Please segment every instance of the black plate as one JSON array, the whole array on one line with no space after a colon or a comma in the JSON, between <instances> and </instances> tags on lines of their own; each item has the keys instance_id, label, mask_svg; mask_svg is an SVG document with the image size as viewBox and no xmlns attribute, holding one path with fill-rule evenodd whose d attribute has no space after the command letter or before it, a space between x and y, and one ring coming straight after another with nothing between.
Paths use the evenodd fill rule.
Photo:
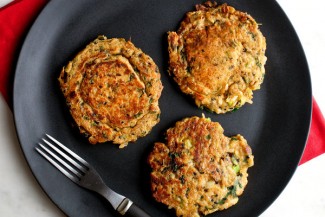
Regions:
<instances>
[{"instance_id":1,"label":"black plate","mask_svg":"<svg viewBox=\"0 0 325 217\"><path fill-rule=\"evenodd\" d=\"M100 196L79 187L69 180L37 154L34 148L46 132L57 138L92 164L111 188L127 196L136 202L153 216L172 216L173 212L163 205L155 202L150 193L149 180L150 169L146 163L146 159L155 141L163 141L165 130L184 117L196 115L201 116L202 112L213 120L221 123L227 136L240 133L247 139L253 150L255 157L255 166L249 170L249 183L238 204L225 211L218 212L209 216L256 216L262 213L276 198L284 188L295 171L304 148L309 129L311 113L311 86L308 66L299 40L292 26L278 4L273 0L228 0L229 4L252 15L262 25L261 29L267 40L267 60L265 81L260 90L254 93L254 104L245 106L233 113L218 115L197 109L192 100L180 92L178 87L167 73L168 62L166 32L170 30L176 30L185 13L194 9L194 5L201 1L184 1L166 0L162 1L142 0L123 1L117 0L90 1L86 0L73 1L58 0L49 2L32 27L23 45L17 65L14 86L14 113L18 136L26 158L35 176L44 190L57 206L70 216L116 216L114 210ZM61 67L86 45L100 34L104 34L109 37L131 38L132 42L152 57L160 68L164 88L160 102L162 112L161 121L148 136L122 150L111 144L90 145L71 125L71 119L59 89L57 80Z\"/></svg>"}]
</instances>

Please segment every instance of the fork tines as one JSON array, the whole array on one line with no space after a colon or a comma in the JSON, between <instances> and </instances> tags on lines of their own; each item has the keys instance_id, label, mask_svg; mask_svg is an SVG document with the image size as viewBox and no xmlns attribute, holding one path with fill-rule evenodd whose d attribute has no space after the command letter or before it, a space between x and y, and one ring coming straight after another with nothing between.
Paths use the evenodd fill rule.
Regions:
<instances>
[{"instance_id":1,"label":"fork tines","mask_svg":"<svg viewBox=\"0 0 325 217\"><path fill-rule=\"evenodd\" d=\"M77 183L89 168L89 164L83 159L69 149L50 135L46 134L46 136L51 140L42 139L46 145L39 143L39 147L36 147L36 150L53 165L65 175L73 181Z\"/></svg>"}]
</instances>

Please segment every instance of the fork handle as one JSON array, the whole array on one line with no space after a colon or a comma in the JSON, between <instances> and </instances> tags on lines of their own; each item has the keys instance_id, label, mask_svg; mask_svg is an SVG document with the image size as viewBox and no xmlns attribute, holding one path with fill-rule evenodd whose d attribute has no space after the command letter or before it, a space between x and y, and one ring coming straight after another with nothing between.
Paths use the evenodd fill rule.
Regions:
<instances>
[{"instance_id":1,"label":"fork handle","mask_svg":"<svg viewBox=\"0 0 325 217\"><path fill-rule=\"evenodd\" d=\"M130 207L126 212L124 216L129 217L151 217L150 215L145 212L145 211L135 204L133 203Z\"/></svg>"},{"instance_id":2,"label":"fork handle","mask_svg":"<svg viewBox=\"0 0 325 217\"><path fill-rule=\"evenodd\" d=\"M150 217L150 215L148 214L143 210L135 204L129 199L128 198L124 198L123 200L117 208L116 210L123 216L130 217Z\"/></svg>"}]
</instances>

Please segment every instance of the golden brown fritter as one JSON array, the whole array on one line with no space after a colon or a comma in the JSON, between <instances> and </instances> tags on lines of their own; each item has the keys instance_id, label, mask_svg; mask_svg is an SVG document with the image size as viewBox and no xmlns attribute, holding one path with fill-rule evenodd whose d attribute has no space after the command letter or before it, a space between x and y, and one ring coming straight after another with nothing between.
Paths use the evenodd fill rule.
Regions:
<instances>
[{"instance_id":1,"label":"golden brown fritter","mask_svg":"<svg viewBox=\"0 0 325 217\"><path fill-rule=\"evenodd\" d=\"M196 11L187 13L185 19L181 22L180 27L177 32L168 32L169 69L169 73L173 75L174 79L178 84L183 92L192 96L199 107L204 107L216 113L224 113L239 108L247 102L252 104L253 90L259 89L264 79L266 58L265 56L266 40L260 31L256 22L251 16L246 13L238 11L226 4L218 6L210 2L196 6Z\"/></svg>"},{"instance_id":2,"label":"golden brown fritter","mask_svg":"<svg viewBox=\"0 0 325 217\"><path fill-rule=\"evenodd\" d=\"M158 104L162 89L162 85L158 68L152 59L138 48L135 47L132 42L119 38L108 39L104 36L100 36L88 45L71 61L63 68L59 77L60 86L70 110L71 114L79 128L81 132L89 136L89 142L93 144L111 141L116 144L119 144L121 148L140 137L146 136L159 121L160 111Z\"/></svg>"},{"instance_id":3,"label":"golden brown fritter","mask_svg":"<svg viewBox=\"0 0 325 217\"><path fill-rule=\"evenodd\" d=\"M237 203L239 195L243 193L244 189L248 182L247 179L248 175L247 170L254 164L252 152L246 141L240 134L229 138L223 134L223 129L219 123L213 122L207 118L191 117L178 122L175 127L167 130L166 143L155 143L153 150L148 157L148 161L152 169L151 176L151 187L153 195L156 200L165 204L170 208L175 208L177 216L190 217L195 217L208 214L216 211L225 209Z\"/></svg>"}]
</instances>

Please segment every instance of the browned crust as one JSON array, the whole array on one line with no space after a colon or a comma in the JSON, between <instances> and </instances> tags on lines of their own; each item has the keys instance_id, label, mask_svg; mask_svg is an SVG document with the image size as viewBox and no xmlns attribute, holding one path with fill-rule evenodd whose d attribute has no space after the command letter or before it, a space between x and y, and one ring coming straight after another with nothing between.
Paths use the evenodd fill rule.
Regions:
<instances>
[{"instance_id":1,"label":"browned crust","mask_svg":"<svg viewBox=\"0 0 325 217\"><path fill-rule=\"evenodd\" d=\"M247 102L252 104L253 90L259 89L263 81L265 72L264 66L266 61L265 52L266 46L266 42L264 37L260 31L256 22L251 16L246 13L235 10L234 8L225 4L218 6L214 3L208 2L201 5L196 5L196 11L187 13L177 32L168 32L168 39L169 63L169 72L174 78L183 92L192 96L199 107L204 107L216 113L224 113L239 108Z\"/></svg>"},{"instance_id":2,"label":"browned crust","mask_svg":"<svg viewBox=\"0 0 325 217\"><path fill-rule=\"evenodd\" d=\"M72 116L79 128L81 132L89 136L89 142L93 144L110 141L123 147L128 143L148 134L154 125L159 122L160 110L158 104L162 89L162 85L158 68L152 59L138 48L135 47L132 42L119 38L108 39L104 36L100 36L92 42L62 69L59 78L60 86L69 107Z\"/></svg>"},{"instance_id":3,"label":"browned crust","mask_svg":"<svg viewBox=\"0 0 325 217\"><path fill-rule=\"evenodd\" d=\"M177 216L189 217L204 215L220 210L225 209L237 203L238 196L242 194L247 183L247 169L253 165L253 156L251 150L246 141L240 134L229 138L223 135L223 129L218 122L213 122L206 118L190 117L176 123L176 126L167 130L166 139L166 143L155 143L153 150L148 157L148 161L152 169L151 178L151 188L153 196L156 200L165 204L170 208L175 208Z\"/></svg>"}]
</instances>

